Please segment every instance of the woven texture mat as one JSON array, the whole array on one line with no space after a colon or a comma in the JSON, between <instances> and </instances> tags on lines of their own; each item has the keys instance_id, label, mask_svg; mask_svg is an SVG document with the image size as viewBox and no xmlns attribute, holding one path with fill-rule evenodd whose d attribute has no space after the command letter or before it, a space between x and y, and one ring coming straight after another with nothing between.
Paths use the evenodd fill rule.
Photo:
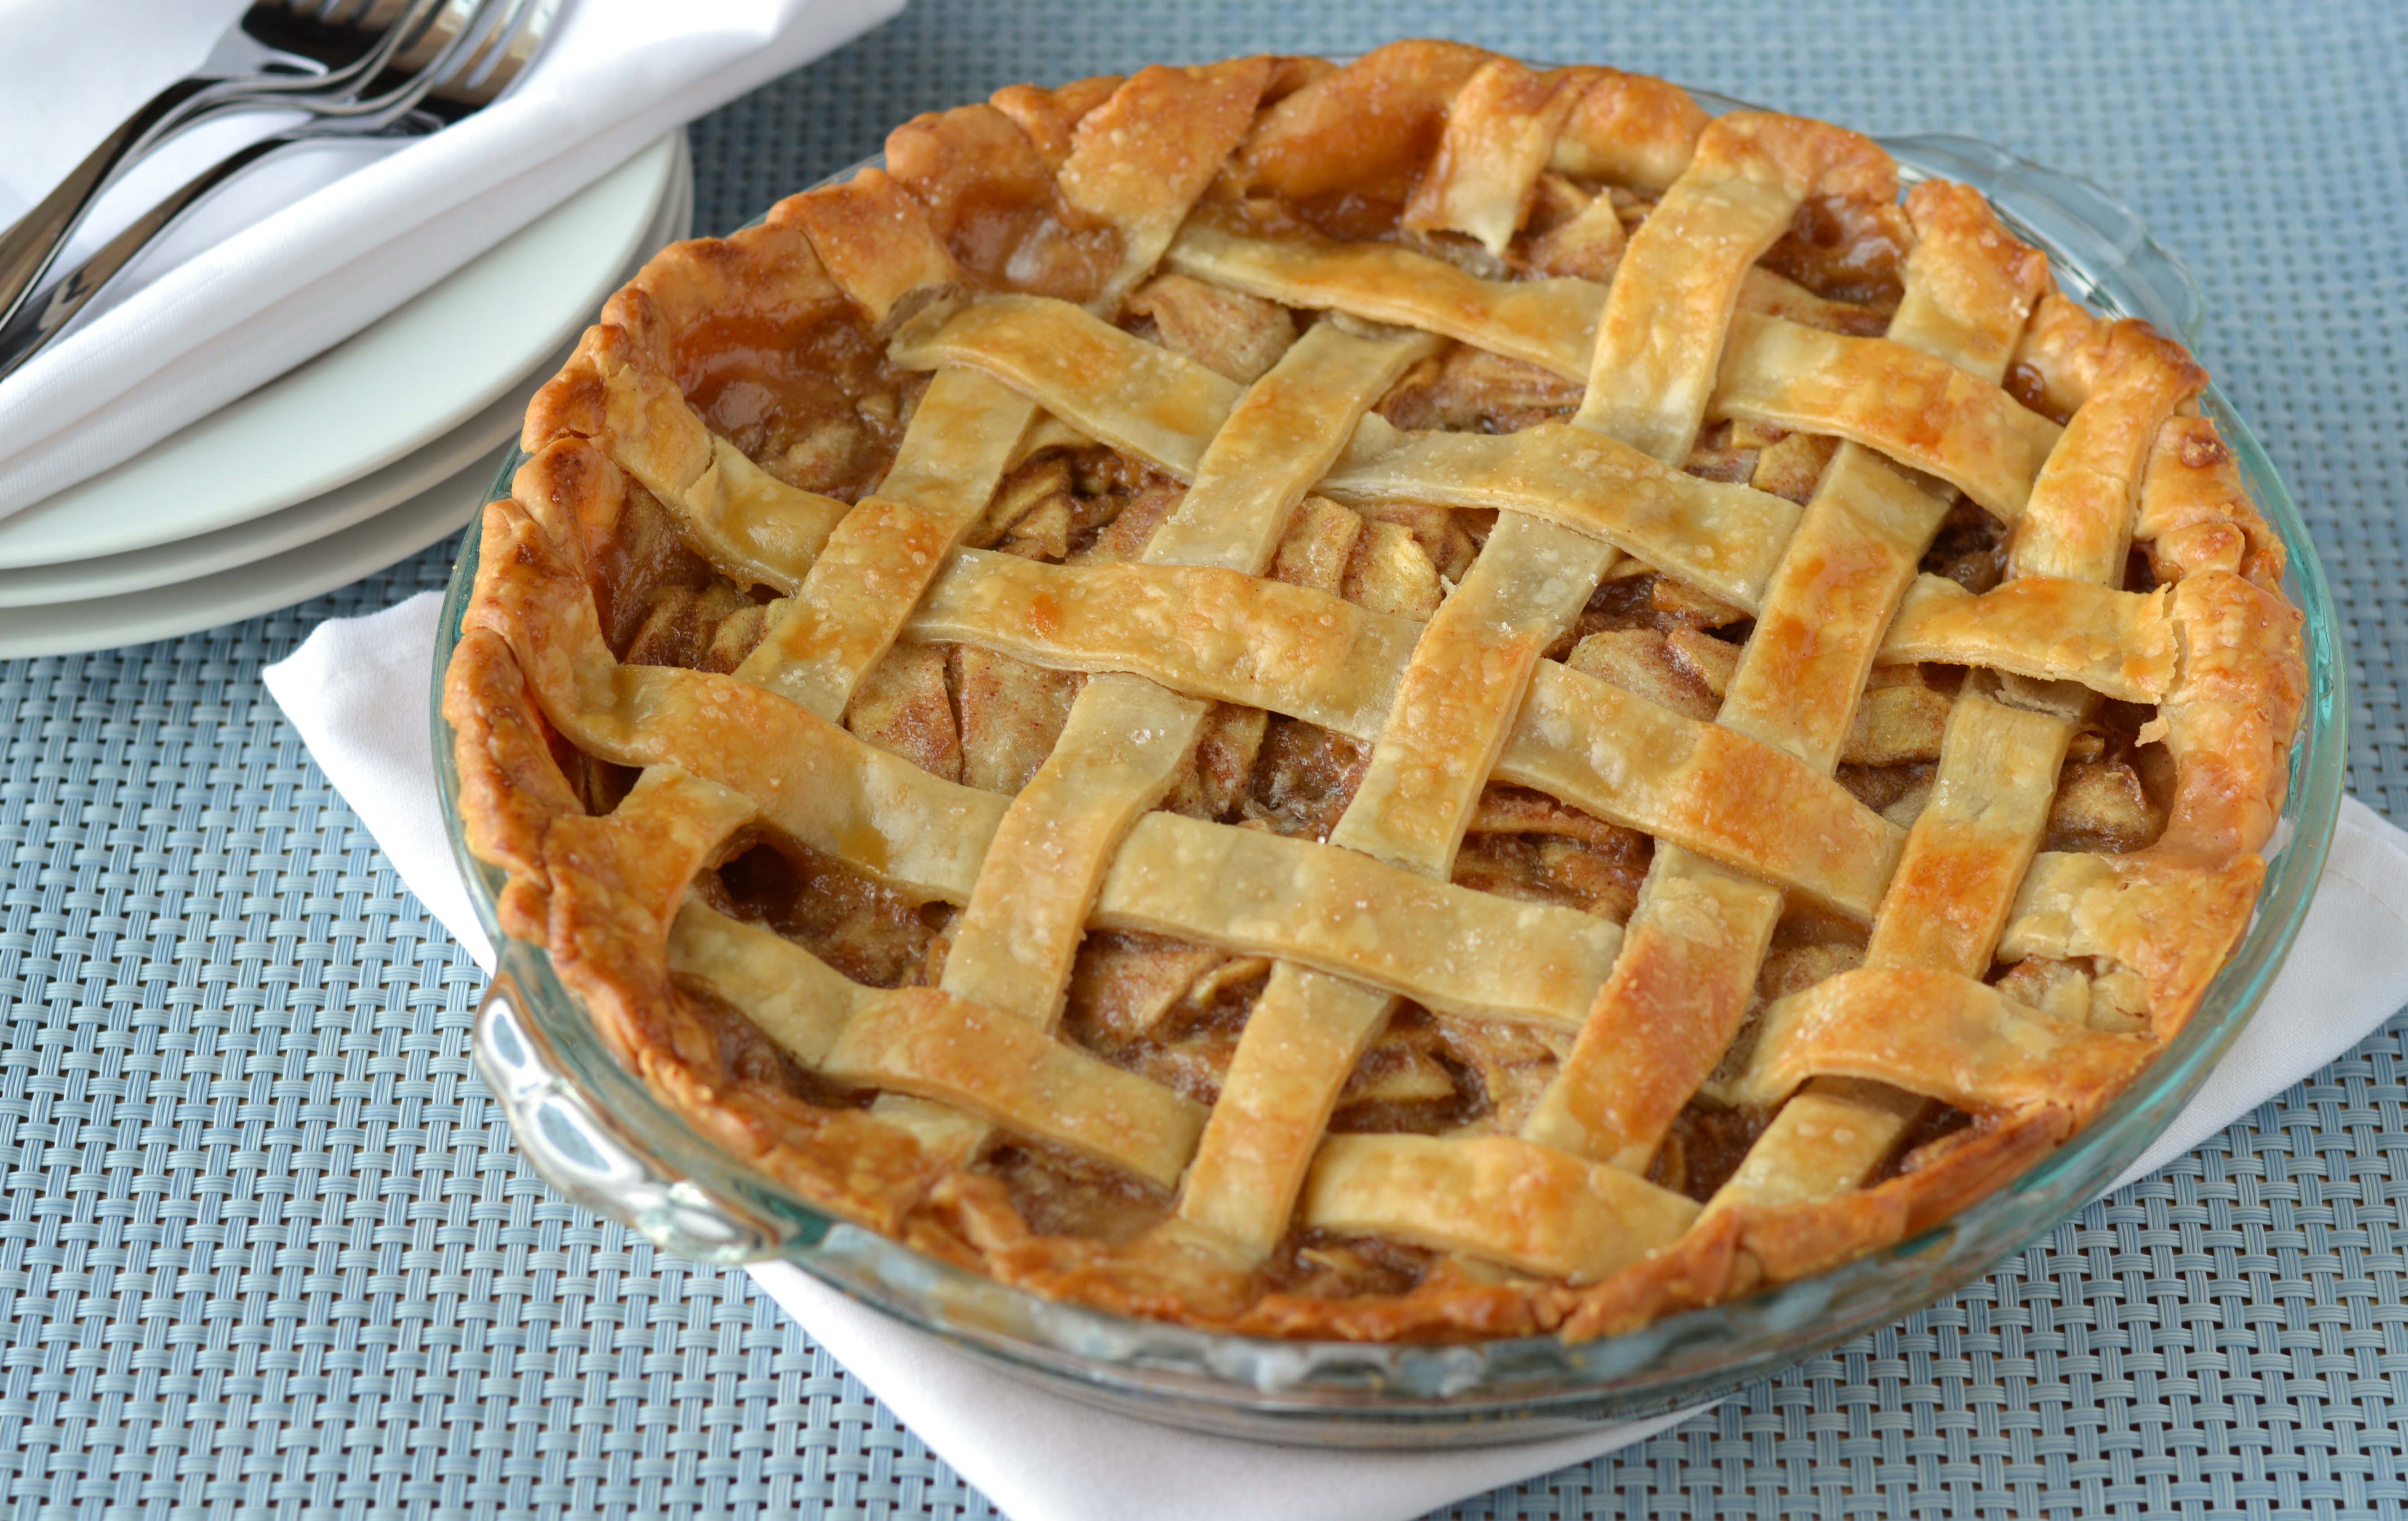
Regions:
<instances>
[{"instance_id":1,"label":"woven texture mat","mask_svg":"<svg viewBox=\"0 0 2408 1521\"><path fill-rule=\"evenodd\" d=\"M97 655L0 664L0 1502L19 1515L706 1515L781 1512L985 1517L996 1514L735 1272L688 1266L555 1198L520 1165L466 1055L479 973L399 883L265 696L257 674L325 616L371 610L443 581L450 543L322 599L210 634ZM1012 83L1263 49L1351 53L1406 34L1455 35L1530 58L1609 61L1872 130L1964 131L2094 177L2137 208L2200 276L2213 308L2202 356L2269 444L2316 530L2354 655L2353 791L2408 820L2400 671L2408 655L2408 441L2407 9L2395 4L1922 7L1685 0L1657 7L1266 0L1189 7L919 0L898 22L696 124L697 226L718 231L877 147L887 124ZM1454 1517L2353 1515L2408 1509L2408 1302L2395 1238L2408 1184L2408 1020L2396 1019L2355 1052L2150 1182L2117 1194L1942 1306L1799 1367L1638 1448L1457 1507Z\"/></svg>"}]
</instances>

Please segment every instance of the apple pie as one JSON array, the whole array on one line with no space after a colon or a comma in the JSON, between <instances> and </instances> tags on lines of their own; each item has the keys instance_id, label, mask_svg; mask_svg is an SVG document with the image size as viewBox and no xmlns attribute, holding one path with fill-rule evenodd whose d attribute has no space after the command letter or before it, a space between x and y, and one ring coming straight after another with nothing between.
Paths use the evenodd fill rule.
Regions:
<instances>
[{"instance_id":1,"label":"apple pie","mask_svg":"<svg viewBox=\"0 0 2408 1521\"><path fill-rule=\"evenodd\" d=\"M896 128L879 166L781 202L752 228L670 247L617 294L528 412L512 495L484 509L475 596L445 681L468 841L501 874L504 929L539 947L623 1061L696 1131L807 1200L958 1266L1105 1310L1266 1335L1381 1340L1600 1335L1825 1269L1942 1220L2079 1130L2179 1032L2251 918L2305 687L2299 614L2281 591L2285 557L2200 401L2208 377L2176 340L2085 309L1971 188L1914 183L1867 136L1788 115L1708 112L1663 80L1416 40L1346 64L1268 56L1006 91Z\"/></svg>"}]
</instances>

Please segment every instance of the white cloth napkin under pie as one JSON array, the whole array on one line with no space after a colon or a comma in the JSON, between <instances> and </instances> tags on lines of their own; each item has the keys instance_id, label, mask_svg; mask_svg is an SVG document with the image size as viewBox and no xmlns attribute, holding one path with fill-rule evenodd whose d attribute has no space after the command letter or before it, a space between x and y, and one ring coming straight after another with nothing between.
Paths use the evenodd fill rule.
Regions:
<instances>
[{"instance_id":1,"label":"white cloth napkin under pie","mask_svg":"<svg viewBox=\"0 0 2408 1521\"><path fill-rule=\"evenodd\" d=\"M544 50L509 96L428 138L289 149L231 184L142 257L67 333L0 385L0 517L13 512L124 459L369 324L675 127L828 50L899 10L904 0L568 0ZM160 88L195 68L249 0L0 0L0 227L38 200L114 125ZM129 177L52 272L53 278L149 204L269 124L257 117L197 131Z\"/></svg>"},{"instance_id":2,"label":"white cloth napkin under pie","mask_svg":"<svg viewBox=\"0 0 2408 1521\"><path fill-rule=\"evenodd\" d=\"M752 1276L909 1427L1015 1521L1397 1521L1638 1442L1696 1411L1537 1442L1462 1451L1339 1452L1262 1444L1188 1433L1096 1411L1037 1390L852 1301L788 1264L754 1266ZM428 592L376 615L328 621L264 678L321 768L383 848L406 883L489 969L493 954L454 866L435 788L426 696L439 601ZM2353 799L2346 799L2324 879L2294 950L2265 1002L2198 1096L2116 1186L2150 1173L2349 1049L2408 1000L2408 836Z\"/></svg>"}]
</instances>

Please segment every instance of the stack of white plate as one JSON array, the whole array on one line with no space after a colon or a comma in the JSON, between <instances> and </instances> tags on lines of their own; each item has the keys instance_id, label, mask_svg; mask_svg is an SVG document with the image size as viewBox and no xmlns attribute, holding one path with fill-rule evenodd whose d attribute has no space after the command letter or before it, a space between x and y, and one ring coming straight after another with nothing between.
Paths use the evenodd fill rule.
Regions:
<instances>
[{"instance_id":1,"label":"stack of white plate","mask_svg":"<svg viewBox=\"0 0 2408 1521\"><path fill-rule=\"evenodd\" d=\"M462 526L480 504L534 391L555 371L603 302L655 250L686 235L694 203L691 171L681 131L666 138L363 332L105 473L0 521L0 657L64 653L147 641L233 622L315 595L408 556Z\"/></svg>"}]
</instances>

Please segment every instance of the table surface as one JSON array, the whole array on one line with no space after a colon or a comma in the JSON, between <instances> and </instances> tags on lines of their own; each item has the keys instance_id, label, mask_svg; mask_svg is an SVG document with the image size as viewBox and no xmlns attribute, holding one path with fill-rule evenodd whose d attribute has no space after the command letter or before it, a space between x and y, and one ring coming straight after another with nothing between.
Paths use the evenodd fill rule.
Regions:
<instances>
[{"instance_id":1,"label":"table surface","mask_svg":"<svg viewBox=\"0 0 2408 1521\"><path fill-rule=\"evenodd\" d=\"M0 666L0 1488L12 1514L716 1515L761 1511L983 1517L996 1514L735 1271L681 1263L553 1197L520 1165L466 1054L480 975L399 882L266 696L257 674L326 616L373 610L444 581L450 543L322 598L244 624L148 647ZM2213 312L2201 356L2268 443L2322 547L2353 655L2352 790L2408 820L2400 669L2408 638L2401 484L2408 481L2408 9L2394 3L1799 7L1698 0L1655 6L1259 0L1191 7L918 0L901 20L694 125L699 229L716 232L876 148L888 124L999 87L1255 50L1353 53L1401 35L1455 35L1530 58L1601 60L1876 131L1965 131L2094 178L2136 208L2199 274ZM2399 1510L2408 1493L2408 1305L2395 1238L2408 1189L2408 1018L2152 1179L2111 1197L1948 1302L1770 1380L1640 1447L1459 1505L1450 1516L2363 1514Z\"/></svg>"}]
</instances>

